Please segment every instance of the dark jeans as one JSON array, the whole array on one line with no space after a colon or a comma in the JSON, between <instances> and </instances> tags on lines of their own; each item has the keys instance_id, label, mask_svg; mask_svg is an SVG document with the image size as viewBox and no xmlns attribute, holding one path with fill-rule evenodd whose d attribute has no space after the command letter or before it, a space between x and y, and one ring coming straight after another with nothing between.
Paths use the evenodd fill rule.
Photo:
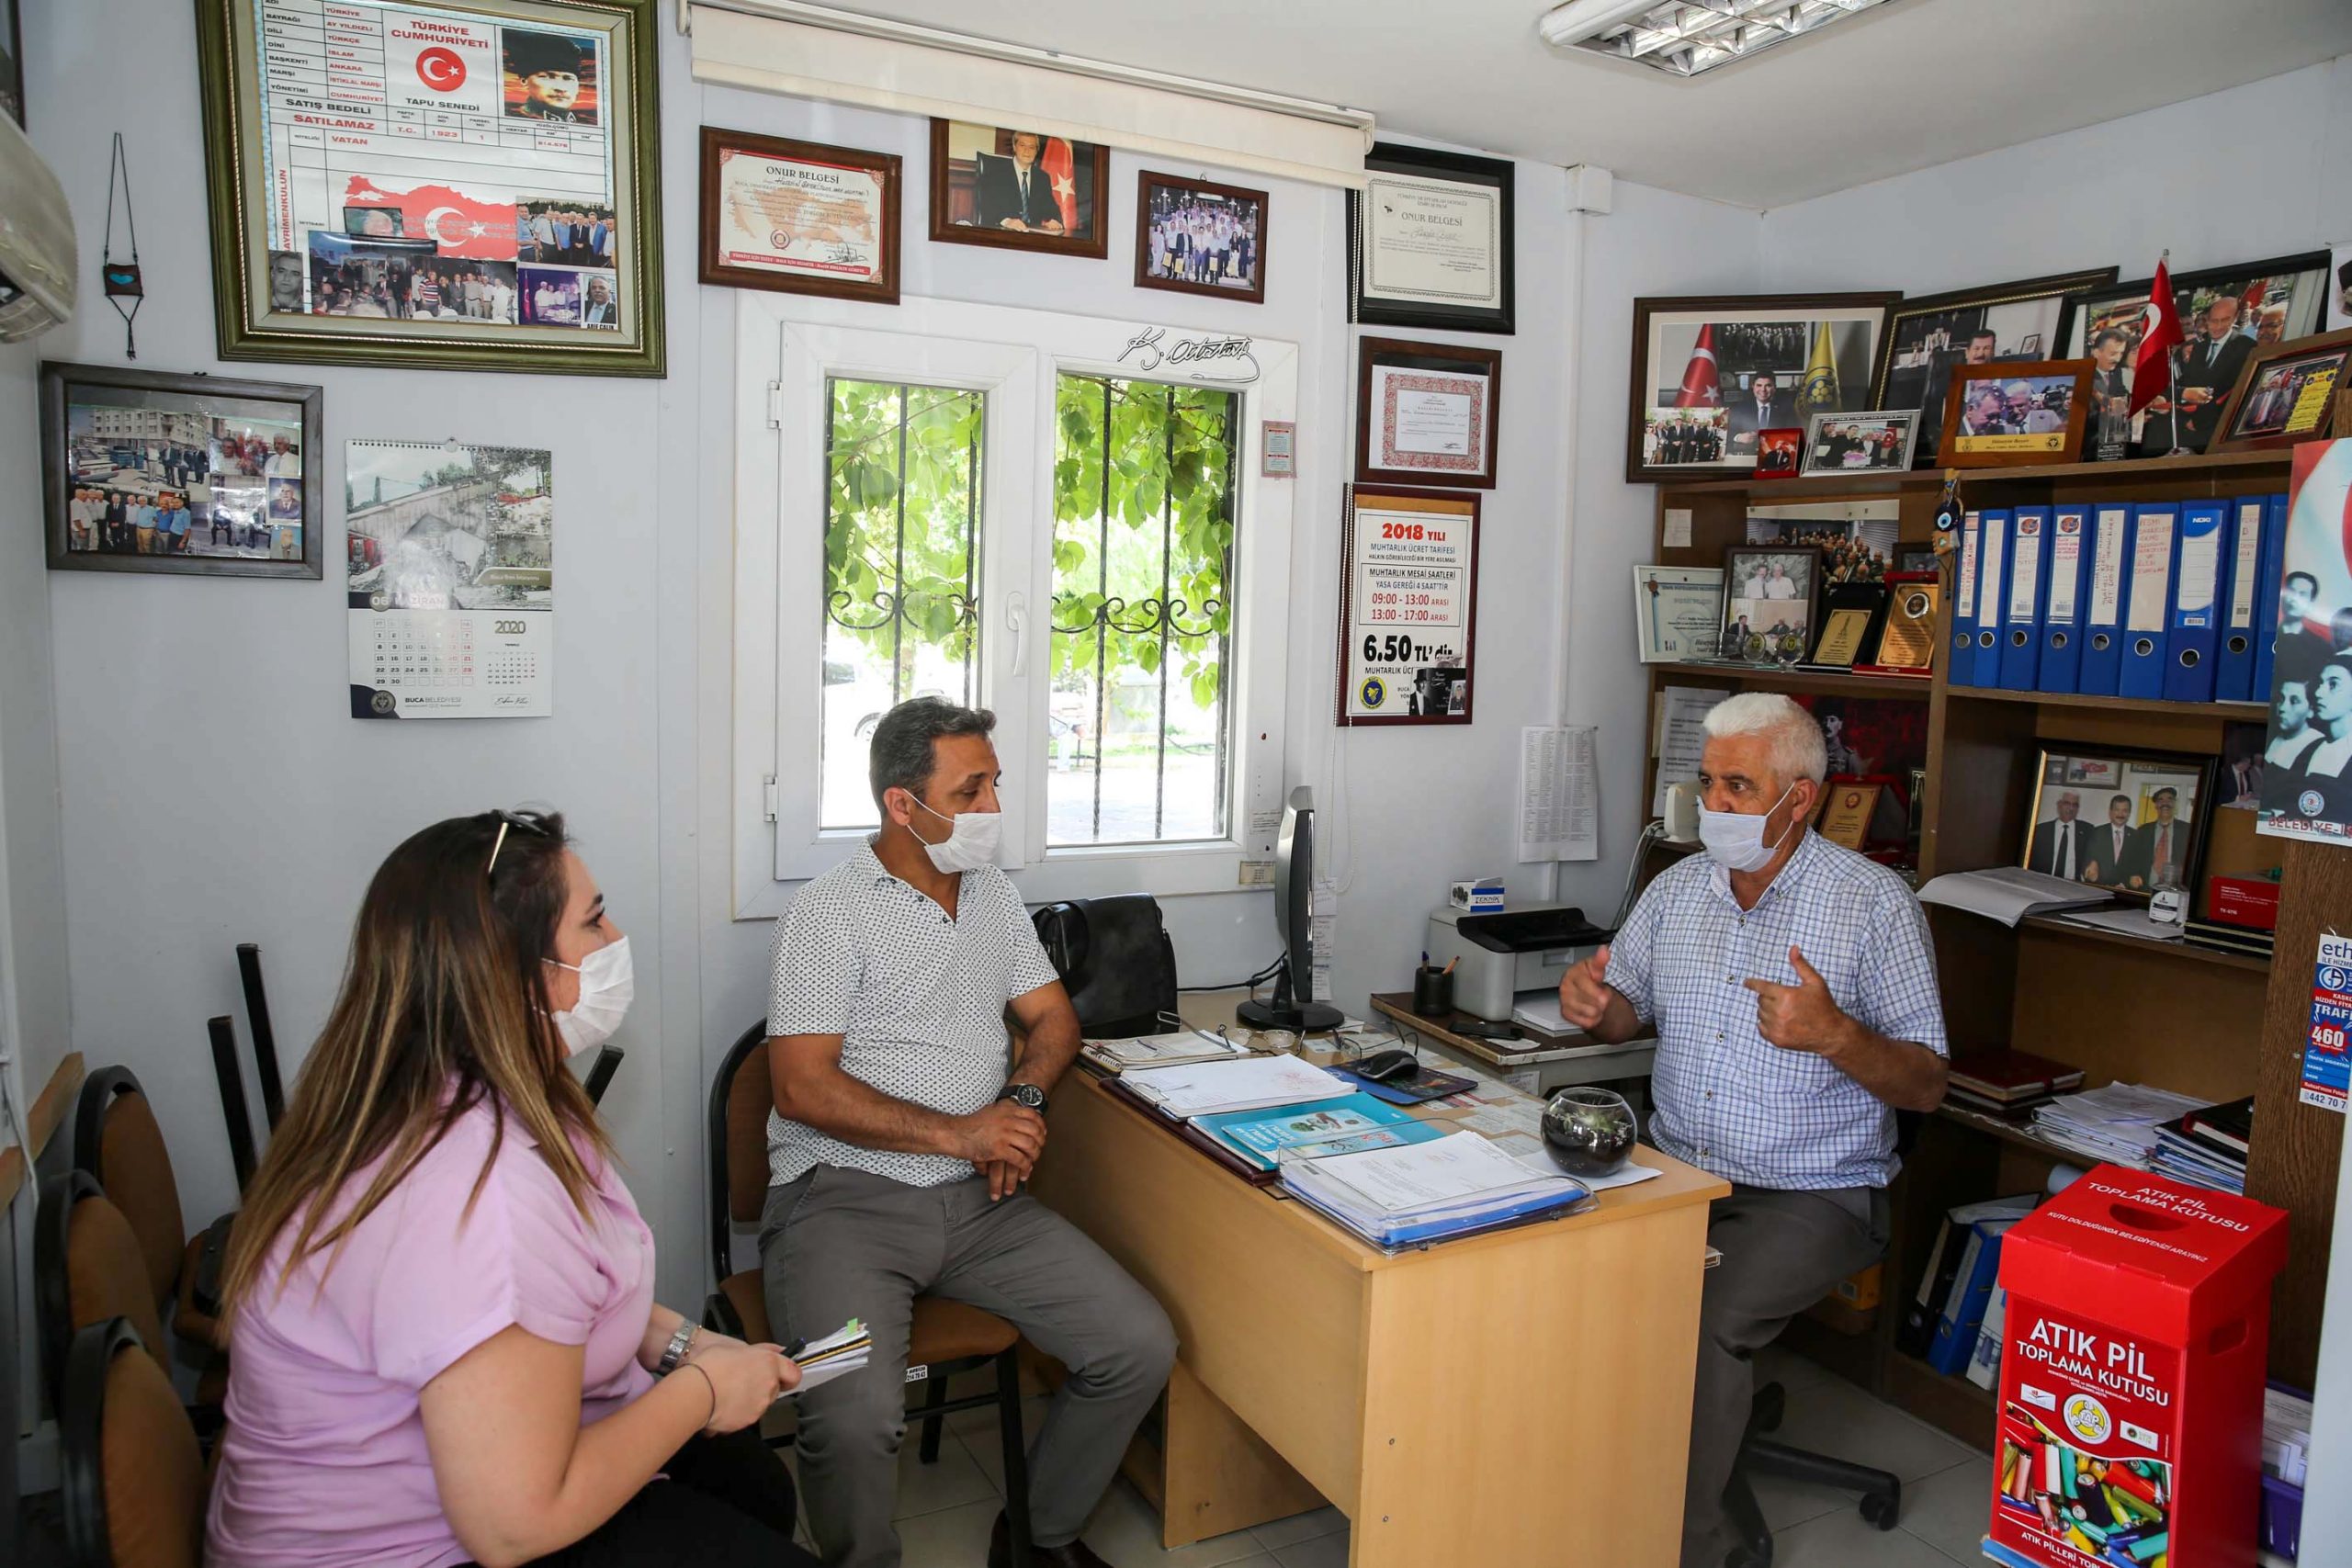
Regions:
<instances>
[{"instance_id":1,"label":"dark jeans","mask_svg":"<svg viewBox=\"0 0 2352 1568\"><path fill-rule=\"evenodd\" d=\"M726 1563L757 1564L757 1568L817 1568L816 1561L792 1541L797 1503L791 1478L781 1459L748 1429L720 1437L691 1438L663 1467L668 1478L652 1480L603 1525L579 1541L534 1561L549 1568L708 1568Z\"/></svg>"}]
</instances>

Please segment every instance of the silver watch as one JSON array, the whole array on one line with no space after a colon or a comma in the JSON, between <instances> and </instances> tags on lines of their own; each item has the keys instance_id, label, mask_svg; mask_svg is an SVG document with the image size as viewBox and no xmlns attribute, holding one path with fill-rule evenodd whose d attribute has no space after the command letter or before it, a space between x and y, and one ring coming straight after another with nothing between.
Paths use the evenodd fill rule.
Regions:
<instances>
[{"instance_id":1,"label":"silver watch","mask_svg":"<svg viewBox=\"0 0 2352 1568\"><path fill-rule=\"evenodd\" d=\"M698 1332L697 1326L689 1320L683 1320L667 1343L655 1370L656 1376L668 1376L682 1363Z\"/></svg>"}]
</instances>

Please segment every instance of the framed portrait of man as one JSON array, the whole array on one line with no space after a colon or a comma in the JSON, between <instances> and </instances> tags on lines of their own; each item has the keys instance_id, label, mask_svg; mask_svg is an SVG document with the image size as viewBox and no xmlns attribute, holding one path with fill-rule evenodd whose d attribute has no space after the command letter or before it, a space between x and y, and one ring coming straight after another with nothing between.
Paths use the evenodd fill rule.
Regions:
<instances>
[{"instance_id":1,"label":"framed portrait of man","mask_svg":"<svg viewBox=\"0 0 2352 1568\"><path fill-rule=\"evenodd\" d=\"M2018 863L2026 869L2101 888L2130 899L2143 900L2160 887L2188 888L2196 874L2213 787L2214 759L2183 754L2063 749L2043 749L2034 778Z\"/></svg>"},{"instance_id":2,"label":"framed portrait of man","mask_svg":"<svg viewBox=\"0 0 2352 1568\"><path fill-rule=\"evenodd\" d=\"M1102 260L1107 254L1109 148L1028 128L989 126L935 118L931 120L930 238L935 242L1037 251Z\"/></svg>"},{"instance_id":3,"label":"framed portrait of man","mask_svg":"<svg viewBox=\"0 0 2352 1568\"><path fill-rule=\"evenodd\" d=\"M1914 461L1920 467L1939 467L1948 421L1946 400L1955 368L2007 362L2040 361L2049 356L2047 345L2056 342L2067 301L2080 291L2113 282L2117 269L2110 266L1905 299L1892 315L1876 370L1870 407L1878 410L1920 410Z\"/></svg>"}]
</instances>

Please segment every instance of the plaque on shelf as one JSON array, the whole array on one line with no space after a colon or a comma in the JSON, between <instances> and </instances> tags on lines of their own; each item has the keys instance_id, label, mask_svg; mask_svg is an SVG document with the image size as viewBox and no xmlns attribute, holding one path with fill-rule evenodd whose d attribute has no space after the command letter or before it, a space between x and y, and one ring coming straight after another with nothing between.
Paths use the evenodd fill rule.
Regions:
<instances>
[{"instance_id":1,"label":"plaque on shelf","mask_svg":"<svg viewBox=\"0 0 2352 1568\"><path fill-rule=\"evenodd\" d=\"M1825 787L1825 806L1815 829L1823 839L1859 853L1868 842L1872 818L1884 786L1849 779L1832 779Z\"/></svg>"},{"instance_id":2,"label":"plaque on shelf","mask_svg":"<svg viewBox=\"0 0 2352 1568\"><path fill-rule=\"evenodd\" d=\"M1860 661L1883 621L1890 596L1884 582L1878 581L1849 581L1829 586L1821 619L1822 632L1808 665L1823 669L1850 671Z\"/></svg>"},{"instance_id":3,"label":"plaque on shelf","mask_svg":"<svg viewBox=\"0 0 2352 1568\"><path fill-rule=\"evenodd\" d=\"M1883 624L1866 659L1855 666L1857 673L1919 677L1929 673L1936 641L1941 586L1939 574L1934 572L1890 573L1885 580L1889 598Z\"/></svg>"}]
</instances>

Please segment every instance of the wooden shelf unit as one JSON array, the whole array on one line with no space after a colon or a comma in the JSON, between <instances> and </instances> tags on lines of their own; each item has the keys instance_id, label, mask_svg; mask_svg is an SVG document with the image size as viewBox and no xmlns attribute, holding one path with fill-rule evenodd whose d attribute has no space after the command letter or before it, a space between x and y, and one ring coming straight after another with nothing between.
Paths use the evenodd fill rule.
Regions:
<instances>
[{"instance_id":1,"label":"wooden shelf unit","mask_svg":"<svg viewBox=\"0 0 2352 1568\"><path fill-rule=\"evenodd\" d=\"M2083 1068L2088 1086L2134 1080L2214 1100L2258 1098L2247 1193L2290 1213L2290 1264L2273 1298L2272 1373L2308 1387L2314 1369L2343 1119L2296 1103L2301 1033L2310 999L2303 964L2324 921L2320 909L2352 900L2352 857L2294 843L2284 851L2279 963L2033 918L2014 930L1951 909L1929 908L1950 1035L1957 1049L2015 1045ZM2219 755L2225 725L2264 721L2263 703L2174 704L1947 686L1939 656L1934 681L1925 684L1928 741L1918 877L2017 863L2038 753L2046 743ZM1944 1212L1960 1203L2041 1190L2053 1163L2090 1163L2015 1124L1950 1107L1925 1120L1895 1188L1882 1306L1871 1334L1848 1337L1802 1315L1791 1326L1789 1343L1880 1395L1981 1448L1992 1439L1993 1396L1894 1348L1894 1333L1916 1291ZM1748 505L1893 499L1903 544L1928 542L1943 476L1917 472L1788 481L1707 481L1659 489L1654 559L1667 565L1719 565L1724 546L1744 540ZM1963 473L1962 496L1971 505L2012 505L2068 500L2224 497L2286 487L2290 454L2269 452ZM1848 696L1897 694L1871 678L1693 665L1649 665L1650 686L1708 685ZM1664 547L1668 511L1690 513L1690 545Z\"/></svg>"}]
</instances>

